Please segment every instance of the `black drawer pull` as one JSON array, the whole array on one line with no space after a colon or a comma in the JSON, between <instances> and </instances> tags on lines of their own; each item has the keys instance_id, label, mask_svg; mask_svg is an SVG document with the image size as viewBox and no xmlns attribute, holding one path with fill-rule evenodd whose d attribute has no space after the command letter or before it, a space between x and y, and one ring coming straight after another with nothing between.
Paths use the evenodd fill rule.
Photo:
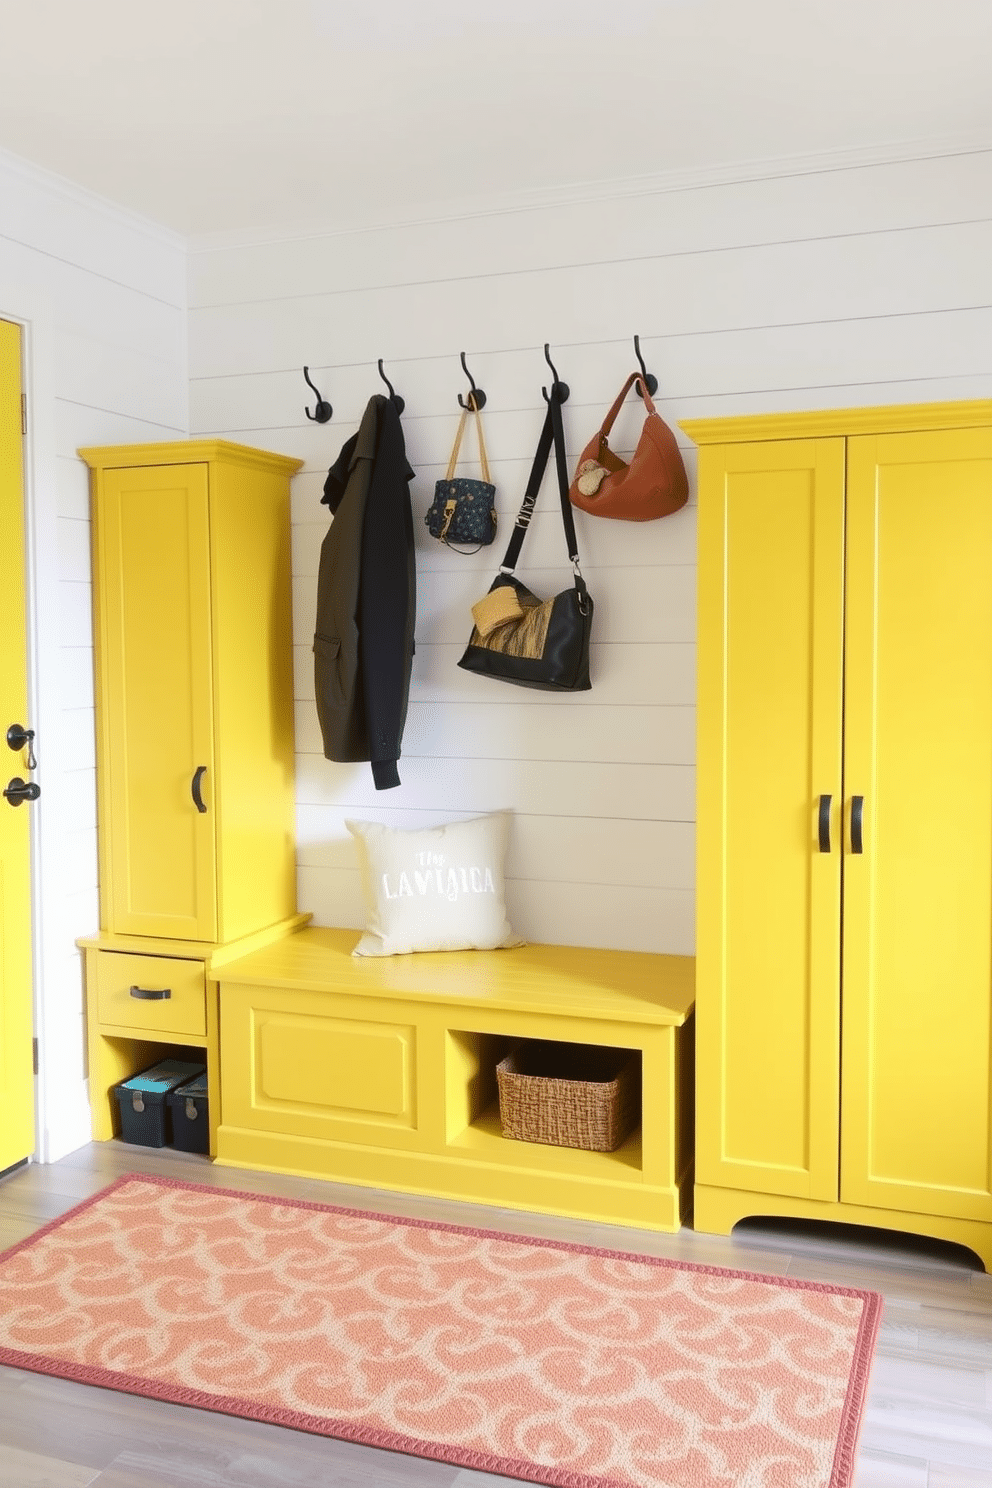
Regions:
<instances>
[{"instance_id":1,"label":"black drawer pull","mask_svg":"<svg viewBox=\"0 0 992 1488\"><path fill-rule=\"evenodd\" d=\"M143 988L133 984L129 990L129 995L133 998L140 1000L169 1000L172 994L171 988Z\"/></svg>"},{"instance_id":2,"label":"black drawer pull","mask_svg":"<svg viewBox=\"0 0 992 1488\"><path fill-rule=\"evenodd\" d=\"M854 854L863 854L863 819L864 797L855 794L852 798L851 813L851 849Z\"/></svg>"},{"instance_id":3,"label":"black drawer pull","mask_svg":"<svg viewBox=\"0 0 992 1488\"><path fill-rule=\"evenodd\" d=\"M207 807L202 797L201 788L202 781L207 772L207 766L201 765L195 769L191 784L191 796L198 812L207 813Z\"/></svg>"},{"instance_id":4,"label":"black drawer pull","mask_svg":"<svg viewBox=\"0 0 992 1488\"><path fill-rule=\"evenodd\" d=\"M819 801L818 826L819 852L828 854L831 850L830 833L830 815L832 798L830 794L821 794Z\"/></svg>"}]
</instances>

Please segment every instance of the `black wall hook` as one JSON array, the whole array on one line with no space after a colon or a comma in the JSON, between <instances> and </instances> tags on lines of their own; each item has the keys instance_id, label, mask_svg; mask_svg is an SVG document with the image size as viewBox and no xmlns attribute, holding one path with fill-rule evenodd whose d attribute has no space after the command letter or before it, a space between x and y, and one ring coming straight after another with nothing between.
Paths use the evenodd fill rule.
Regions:
<instances>
[{"instance_id":1,"label":"black wall hook","mask_svg":"<svg viewBox=\"0 0 992 1488\"><path fill-rule=\"evenodd\" d=\"M564 403L570 395L570 390L567 384L561 381L549 353L549 343L544 343L544 353L546 360L554 375L554 379L550 393L545 389L541 389L547 402L553 397L560 403Z\"/></svg>"},{"instance_id":2,"label":"black wall hook","mask_svg":"<svg viewBox=\"0 0 992 1488\"><path fill-rule=\"evenodd\" d=\"M320 423L327 423L333 417L333 409L329 402L323 399L321 394L309 375L309 368L305 366L303 370L304 378L316 395L317 400L315 412L311 414L308 408L304 408L308 419Z\"/></svg>"},{"instance_id":3,"label":"black wall hook","mask_svg":"<svg viewBox=\"0 0 992 1488\"><path fill-rule=\"evenodd\" d=\"M460 355L461 364L471 386L471 392L469 400L464 400L460 393L457 398L458 405L465 409L469 409L474 401L475 410L480 410L486 405L487 395L482 389L477 387L472 376L467 367L465 355L463 351Z\"/></svg>"},{"instance_id":4,"label":"black wall hook","mask_svg":"<svg viewBox=\"0 0 992 1488\"><path fill-rule=\"evenodd\" d=\"M639 339L639 335L634 334L634 346L635 352L649 396L653 396L657 391L658 385L658 379L652 374L647 372L643 358L640 350Z\"/></svg>"},{"instance_id":5,"label":"black wall hook","mask_svg":"<svg viewBox=\"0 0 992 1488\"><path fill-rule=\"evenodd\" d=\"M400 395L396 394L391 383L384 373L383 366L383 360L381 357L378 361L378 370L381 378L389 390L389 394L398 414L402 414L405 407L405 401Z\"/></svg>"}]
</instances>

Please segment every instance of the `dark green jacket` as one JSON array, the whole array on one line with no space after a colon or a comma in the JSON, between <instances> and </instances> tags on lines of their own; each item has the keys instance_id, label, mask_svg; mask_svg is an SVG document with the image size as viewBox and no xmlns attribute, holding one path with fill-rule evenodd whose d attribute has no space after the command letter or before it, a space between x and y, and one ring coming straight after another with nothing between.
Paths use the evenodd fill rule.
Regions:
<instances>
[{"instance_id":1,"label":"dark green jacket","mask_svg":"<svg viewBox=\"0 0 992 1488\"><path fill-rule=\"evenodd\" d=\"M314 642L316 699L326 758L338 761L370 761L377 790L400 784L397 766L408 701L413 652L416 593L413 528L409 483L414 473L407 462L400 418L390 398L376 395L370 400L356 435L346 442L325 483L323 500L335 515L321 546L318 580L317 615Z\"/></svg>"}]
</instances>

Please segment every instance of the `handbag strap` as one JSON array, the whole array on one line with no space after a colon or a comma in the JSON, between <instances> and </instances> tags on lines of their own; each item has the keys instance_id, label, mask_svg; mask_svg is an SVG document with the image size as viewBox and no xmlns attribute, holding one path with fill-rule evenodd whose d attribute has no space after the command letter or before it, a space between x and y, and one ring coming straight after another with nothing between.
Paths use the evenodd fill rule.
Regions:
<instances>
[{"instance_id":1,"label":"handbag strap","mask_svg":"<svg viewBox=\"0 0 992 1488\"><path fill-rule=\"evenodd\" d=\"M512 573L516 565L534 510L553 443L555 450L557 479L562 517L569 557L575 572L575 585L580 597L580 606L585 614L586 587L579 568L579 558L573 513L568 494L568 470L560 402L553 392L550 397L545 393L548 409L522 503L500 571Z\"/></svg>"},{"instance_id":2,"label":"handbag strap","mask_svg":"<svg viewBox=\"0 0 992 1488\"><path fill-rule=\"evenodd\" d=\"M460 418L445 478L449 481L453 478L466 421L469 411L474 412L478 436L481 468L484 481L488 484L492 484L484 437L481 416L472 393L468 395L469 401Z\"/></svg>"},{"instance_id":3,"label":"handbag strap","mask_svg":"<svg viewBox=\"0 0 992 1488\"><path fill-rule=\"evenodd\" d=\"M632 386L636 384L638 392L643 400L646 412L650 414L656 412L655 406L648 391L642 374L638 371L631 374L625 382L617 398L605 418L600 431L601 438L608 436L619 413L621 407Z\"/></svg>"}]
</instances>

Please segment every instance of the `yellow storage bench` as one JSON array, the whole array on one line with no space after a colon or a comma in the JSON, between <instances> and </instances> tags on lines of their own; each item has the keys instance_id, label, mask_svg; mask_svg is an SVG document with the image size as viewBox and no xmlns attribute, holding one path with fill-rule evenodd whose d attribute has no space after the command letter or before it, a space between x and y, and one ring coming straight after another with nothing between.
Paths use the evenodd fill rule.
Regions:
<instances>
[{"instance_id":1,"label":"yellow storage bench","mask_svg":"<svg viewBox=\"0 0 992 1488\"><path fill-rule=\"evenodd\" d=\"M665 1230L678 1229L692 1181L694 959L688 957L536 945L503 950L412 954L381 958L354 958L355 930L309 928L207 972L219 986L221 1109L215 1154L221 1163ZM501 1132L495 1067L513 1045L524 1038L631 1049L641 1065L640 1119L634 1130L614 1152L596 1152L506 1139Z\"/></svg>"}]
</instances>

